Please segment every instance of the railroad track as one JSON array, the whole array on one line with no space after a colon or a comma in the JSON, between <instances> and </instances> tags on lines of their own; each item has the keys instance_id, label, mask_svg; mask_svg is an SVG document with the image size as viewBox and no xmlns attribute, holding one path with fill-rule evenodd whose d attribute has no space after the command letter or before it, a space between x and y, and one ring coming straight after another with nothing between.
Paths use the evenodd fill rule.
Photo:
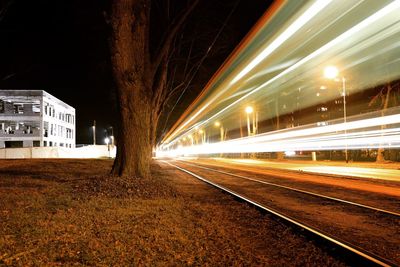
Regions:
<instances>
[{"instance_id":1,"label":"railroad track","mask_svg":"<svg viewBox=\"0 0 400 267\"><path fill-rule=\"evenodd\" d=\"M378 212L384 214L395 216L400 218L400 213L367 205L347 200L329 196L321 194L292 187L282 185L261 180L236 174L223 171L207 167L197 164L192 164L184 161L184 164L198 168L223 174L238 178L247 180L252 181L263 184L288 190L298 192L304 194L313 196L341 203L343 203L363 208L374 212Z\"/></svg>"},{"instance_id":2,"label":"railroad track","mask_svg":"<svg viewBox=\"0 0 400 267\"><path fill-rule=\"evenodd\" d=\"M214 182L199 174L180 166L178 166L167 161L162 161L167 164L223 191L262 210L272 214L298 228L305 230L313 236L336 248L339 248L343 255L347 254L351 254L357 263L361 263L363 267L368 265L385 266L398 266L391 260L386 258L376 253L360 247L359 246L348 241L344 240L308 223L303 222L296 218L265 204L252 199L237 191L231 189L218 183ZM346 200L323 195L308 191L291 187L268 182L236 174L214 169L199 165L183 162L183 164L206 171L233 177L282 189L287 190L306 195L357 207L390 216L400 217L399 213L366 205Z\"/></svg>"}]
</instances>

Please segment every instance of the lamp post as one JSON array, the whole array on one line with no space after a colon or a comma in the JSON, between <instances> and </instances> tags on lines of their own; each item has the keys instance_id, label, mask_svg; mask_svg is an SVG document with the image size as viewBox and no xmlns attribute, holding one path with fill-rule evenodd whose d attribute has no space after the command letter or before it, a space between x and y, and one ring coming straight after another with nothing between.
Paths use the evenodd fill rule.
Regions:
<instances>
[{"instance_id":1,"label":"lamp post","mask_svg":"<svg viewBox=\"0 0 400 267\"><path fill-rule=\"evenodd\" d=\"M346 126L347 120L346 101L346 80L344 76L341 77L342 87L343 107L344 126L345 126L344 132L345 142L345 158L347 164L348 162L348 153L347 134ZM324 70L324 76L329 79L333 79L337 78L339 74L339 70L334 66L326 66Z\"/></svg>"},{"instance_id":2,"label":"lamp post","mask_svg":"<svg viewBox=\"0 0 400 267\"><path fill-rule=\"evenodd\" d=\"M188 138L192 147L194 144L193 136L190 134L189 133Z\"/></svg>"},{"instance_id":3,"label":"lamp post","mask_svg":"<svg viewBox=\"0 0 400 267\"><path fill-rule=\"evenodd\" d=\"M206 135L205 130L201 129L197 131L199 132L197 133L199 133L202 144L206 143Z\"/></svg>"},{"instance_id":4,"label":"lamp post","mask_svg":"<svg viewBox=\"0 0 400 267\"><path fill-rule=\"evenodd\" d=\"M219 127L220 133L220 140L221 142L224 141L225 138L225 134L226 132L222 125L219 121L215 122L214 125L215 127Z\"/></svg>"},{"instance_id":5,"label":"lamp post","mask_svg":"<svg viewBox=\"0 0 400 267\"><path fill-rule=\"evenodd\" d=\"M112 126L108 127L111 129L111 133L110 137L111 141L110 139L111 146L114 146L114 140L113 127Z\"/></svg>"},{"instance_id":6,"label":"lamp post","mask_svg":"<svg viewBox=\"0 0 400 267\"><path fill-rule=\"evenodd\" d=\"M104 140L106 144L107 145L109 158L111 157L110 154L110 138L108 137L107 136Z\"/></svg>"},{"instance_id":7,"label":"lamp post","mask_svg":"<svg viewBox=\"0 0 400 267\"><path fill-rule=\"evenodd\" d=\"M251 106L247 106L245 109L246 116L247 118L247 124L248 136L252 136L256 135L258 126L258 114L255 112L253 107ZM250 154L251 159L252 158L256 158L256 154L254 152ZM250 115L252 115L252 123L250 120Z\"/></svg>"},{"instance_id":8,"label":"lamp post","mask_svg":"<svg viewBox=\"0 0 400 267\"><path fill-rule=\"evenodd\" d=\"M93 130L93 145L96 145L96 121L94 120L92 128Z\"/></svg>"},{"instance_id":9,"label":"lamp post","mask_svg":"<svg viewBox=\"0 0 400 267\"><path fill-rule=\"evenodd\" d=\"M245 110L247 117L247 122L248 136L256 135L258 126L258 118L257 114L251 106L247 106L245 109ZM250 115L252 115L252 122L250 122Z\"/></svg>"}]
</instances>

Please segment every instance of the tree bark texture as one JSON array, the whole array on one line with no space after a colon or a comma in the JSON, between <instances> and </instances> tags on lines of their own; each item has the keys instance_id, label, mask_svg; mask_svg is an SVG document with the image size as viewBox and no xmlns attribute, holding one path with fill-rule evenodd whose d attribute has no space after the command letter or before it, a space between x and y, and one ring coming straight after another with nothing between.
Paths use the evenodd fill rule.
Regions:
<instances>
[{"instance_id":1,"label":"tree bark texture","mask_svg":"<svg viewBox=\"0 0 400 267\"><path fill-rule=\"evenodd\" d=\"M119 114L116 136L117 144L117 154L111 174L119 176L146 177L150 175L150 165L152 154L152 150L156 142L156 132L159 118L170 92L167 87L168 62L170 55L170 50L175 36L189 14L197 4L199 0L192 0L182 15L173 20L172 24L167 27L167 31L155 51L150 51L150 18L151 0L113 0L110 21L112 28L112 32L110 40L112 69L115 83Z\"/></svg>"},{"instance_id":2,"label":"tree bark texture","mask_svg":"<svg viewBox=\"0 0 400 267\"><path fill-rule=\"evenodd\" d=\"M151 155L152 151L152 138L151 133L153 113L151 79L150 81L149 72L148 35L150 3L146 0L115 0L112 7L111 24L112 24L111 51L112 68L116 87L119 115L119 121L116 134L118 145L118 151L112 171L113 175L123 176L144 177L149 176Z\"/></svg>"}]
</instances>

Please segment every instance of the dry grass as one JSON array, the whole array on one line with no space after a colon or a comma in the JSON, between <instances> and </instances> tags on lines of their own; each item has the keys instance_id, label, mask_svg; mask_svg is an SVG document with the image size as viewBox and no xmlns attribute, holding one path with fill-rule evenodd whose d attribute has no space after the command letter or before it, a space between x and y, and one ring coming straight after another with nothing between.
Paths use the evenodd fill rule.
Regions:
<instances>
[{"instance_id":1,"label":"dry grass","mask_svg":"<svg viewBox=\"0 0 400 267\"><path fill-rule=\"evenodd\" d=\"M107 176L112 161L104 160L18 160L10 161L2 160L0 166L0 265L32 266L75 265L125 266L148 265L207 265L211 266L218 265L341 265L310 242L294 234L290 228L280 224L245 204L236 202L231 197L165 166L153 165L153 179L114 179Z\"/></svg>"}]
</instances>

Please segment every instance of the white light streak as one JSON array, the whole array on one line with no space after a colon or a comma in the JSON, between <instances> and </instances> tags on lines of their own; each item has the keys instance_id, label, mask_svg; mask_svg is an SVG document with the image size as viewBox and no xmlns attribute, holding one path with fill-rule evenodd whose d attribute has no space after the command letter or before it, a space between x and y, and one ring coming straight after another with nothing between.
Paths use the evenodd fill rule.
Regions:
<instances>
[{"instance_id":1,"label":"white light streak","mask_svg":"<svg viewBox=\"0 0 400 267\"><path fill-rule=\"evenodd\" d=\"M399 12L400 4L400 0L396 0L385 6L359 23L313 52L303 58L293 65L254 89L220 110L202 122L197 124L199 127L203 126L211 121L216 119L223 114L223 113L237 105L244 100L255 93L265 88L274 82L286 76L290 73L304 65L306 63L322 55L341 43L354 36L361 31L372 25L380 19L387 17L390 13L396 14ZM167 148L171 147L177 142L178 138L172 139L192 121L196 119L205 109L206 107L210 105L210 101L192 116L181 124L165 141L162 147ZM286 39L282 37L278 43L278 39L274 40L275 45L283 40L283 43ZM267 49L269 46L264 51L264 56L268 56L270 53ZM331 1L317 1L319 2L329 2ZM241 78L235 77L236 81ZM299 19L303 17L305 13L299 18ZM323 8L321 3L320 9ZM318 8L314 6L315 10ZM290 29L288 28L284 33ZM255 58L261 57L260 55ZM249 71L254 68L253 66ZM190 132L191 128L187 131ZM244 72L244 69L240 73ZM313 6L317 4L316 2ZM282 35L277 38L280 38L283 34Z\"/></svg>"},{"instance_id":2,"label":"white light streak","mask_svg":"<svg viewBox=\"0 0 400 267\"><path fill-rule=\"evenodd\" d=\"M258 65L262 61L265 59L280 46L295 33L308 22L324 8L332 1L330 0L318 0L307 10L293 23L279 36L269 45L262 51L241 71L240 71L238 75L233 78L230 84L234 84Z\"/></svg>"},{"instance_id":3,"label":"white light streak","mask_svg":"<svg viewBox=\"0 0 400 267\"><path fill-rule=\"evenodd\" d=\"M277 38L268 46L251 62L231 81L230 86L234 83L247 73L257 65L269 55L278 47L294 34L298 30L303 26L316 15L333 0L319 0L315 3L307 10L292 24ZM177 129L176 132L181 130L192 121L208 107L212 101L209 101L197 112L192 116ZM222 91L214 97L214 100L224 92ZM166 139L166 143L168 143L170 139Z\"/></svg>"},{"instance_id":4,"label":"white light streak","mask_svg":"<svg viewBox=\"0 0 400 267\"><path fill-rule=\"evenodd\" d=\"M354 121L321 127L316 127L305 129L299 129L293 128L290 130L273 132L254 136L216 143L185 147L178 147L178 149L172 150L157 151L157 156L167 156L172 157L188 155L214 154L221 153L240 153L263 152L295 151L339 150L344 148L351 149L389 147L393 148L400 147L400 128L396 126L400 125L400 114L396 114L382 117ZM370 129L373 128L381 128L384 124L387 129ZM345 130L350 132L343 134Z\"/></svg>"}]
</instances>

